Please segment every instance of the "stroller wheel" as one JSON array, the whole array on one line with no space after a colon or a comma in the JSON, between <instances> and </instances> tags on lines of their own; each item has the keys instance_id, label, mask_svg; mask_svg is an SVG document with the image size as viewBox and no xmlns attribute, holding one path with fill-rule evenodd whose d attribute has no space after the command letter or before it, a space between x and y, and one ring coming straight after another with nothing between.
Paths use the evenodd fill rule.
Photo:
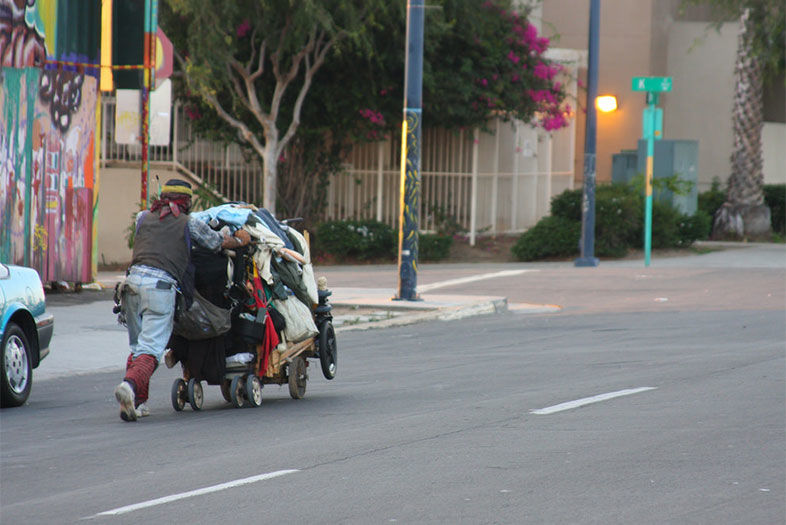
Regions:
<instances>
[{"instance_id":1,"label":"stroller wheel","mask_svg":"<svg viewBox=\"0 0 786 525\"><path fill-rule=\"evenodd\" d=\"M177 378L174 382L171 389L171 399L172 405L175 411L182 411L185 405L187 393L187 389L185 381L181 378Z\"/></svg>"},{"instance_id":2,"label":"stroller wheel","mask_svg":"<svg viewBox=\"0 0 786 525\"><path fill-rule=\"evenodd\" d=\"M230 387L230 395L232 404L236 408L241 408L245 405L244 392L243 393L244 380L243 376L235 376L232 380Z\"/></svg>"},{"instance_id":3,"label":"stroller wheel","mask_svg":"<svg viewBox=\"0 0 786 525\"><path fill-rule=\"evenodd\" d=\"M198 411L202 409L203 403L203 390L201 384L201 382L196 380L195 378L191 378L188 383L188 396L189 402L193 410Z\"/></svg>"},{"instance_id":4,"label":"stroller wheel","mask_svg":"<svg viewBox=\"0 0 786 525\"><path fill-rule=\"evenodd\" d=\"M262 385L260 382L258 377L254 374L250 374L247 378L245 384L245 394L252 407L258 407L261 405L262 397Z\"/></svg>"},{"instance_id":5,"label":"stroller wheel","mask_svg":"<svg viewBox=\"0 0 786 525\"><path fill-rule=\"evenodd\" d=\"M334 329L330 321L326 321L320 325L320 332L318 338L319 357L322 371L325 378L329 380L335 379L337 367L337 344Z\"/></svg>"},{"instance_id":6,"label":"stroller wheel","mask_svg":"<svg viewBox=\"0 0 786 525\"><path fill-rule=\"evenodd\" d=\"M220 388L222 395L227 402L232 402L231 393L230 395L231 381L229 380L223 380L220 386Z\"/></svg>"},{"instance_id":7,"label":"stroller wheel","mask_svg":"<svg viewBox=\"0 0 786 525\"><path fill-rule=\"evenodd\" d=\"M288 366L288 380L290 395L293 399L300 399L304 397L308 375L306 369L306 360L301 356L296 356Z\"/></svg>"}]
</instances>

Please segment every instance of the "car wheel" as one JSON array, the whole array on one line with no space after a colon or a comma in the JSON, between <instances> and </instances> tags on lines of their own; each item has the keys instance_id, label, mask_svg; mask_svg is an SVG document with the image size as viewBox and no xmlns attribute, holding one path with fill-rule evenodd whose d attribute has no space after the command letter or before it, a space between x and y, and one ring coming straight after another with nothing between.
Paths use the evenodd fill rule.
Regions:
<instances>
[{"instance_id":1,"label":"car wheel","mask_svg":"<svg viewBox=\"0 0 786 525\"><path fill-rule=\"evenodd\" d=\"M24 332L17 324L10 322L7 326L2 342L2 351L0 355L0 406L5 407L21 406L27 400L32 386L32 349Z\"/></svg>"}]
</instances>

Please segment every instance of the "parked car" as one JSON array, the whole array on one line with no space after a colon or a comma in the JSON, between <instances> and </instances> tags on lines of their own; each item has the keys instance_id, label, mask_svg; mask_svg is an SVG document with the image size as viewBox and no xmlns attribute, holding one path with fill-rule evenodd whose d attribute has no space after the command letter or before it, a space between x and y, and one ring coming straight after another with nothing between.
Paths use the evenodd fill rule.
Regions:
<instances>
[{"instance_id":1,"label":"parked car","mask_svg":"<svg viewBox=\"0 0 786 525\"><path fill-rule=\"evenodd\" d=\"M53 333L54 321L53 315L46 312L44 289L38 274L34 269L0 263L0 350L0 406L5 407L19 406L25 403L30 393L32 385L32 372L48 354L50 341Z\"/></svg>"}]
</instances>

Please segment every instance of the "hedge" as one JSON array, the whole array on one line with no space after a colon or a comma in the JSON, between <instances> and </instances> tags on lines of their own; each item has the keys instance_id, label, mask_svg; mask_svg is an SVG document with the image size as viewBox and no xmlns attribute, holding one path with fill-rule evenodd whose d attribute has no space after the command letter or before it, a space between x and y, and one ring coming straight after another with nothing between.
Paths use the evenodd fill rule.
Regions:
<instances>
[{"instance_id":1,"label":"hedge","mask_svg":"<svg viewBox=\"0 0 786 525\"><path fill-rule=\"evenodd\" d=\"M580 235L580 222L558 216L549 216L542 219L533 227L523 234L511 248L513 254L518 260L529 261L546 258L565 257L577 254Z\"/></svg>"},{"instance_id":2,"label":"hedge","mask_svg":"<svg viewBox=\"0 0 786 525\"><path fill-rule=\"evenodd\" d=\"M786 184L765 184L763 187L765 202L770 209L771 213L771 223L773 231L782 234L786 234Z\"/></svg>"},{"instance_id":3,"label":"hedge","mask_svg":"<svg viewBox=\"0 0 786 525\"><path fill-rule=\"evenodd\" d=\"M630 248L641 249L643 245L644 199L629 185L616 184L597 187L595 199L595 254L604 257L623 257ZM536 225L521 236L511 250L517 259L524 261L558 257L567 257L578 253L578 243L580 239L582 190L567 190L553 198L551 204L552 215L541 219ZM710 216L702 210L691 216L683 214L669 204L655 201L653 205L652 248L685 247L708 235L711 224Z\"/></svg>"},{"instance_id":4,"label":"hedge","mask_svg":"<svg viewBox=\"0 0 786 525\"><path fill-rule=\"evenodd\" d=\"M331 221L320 224L316 229L315 252L329 254L339 259L353 258L363 260L394 257L395 238L393 229L384 223L372 220Z\"/></svg>"},{"instance_id":5,"label":"hedge","mask_svg":"<svg viewBox=\"0 0 786 525\"><path fill-rule=\"evenodd\" d=\"M425 261L434 261L443 260L449 257L453 239L452 235L430 234L420 234L418 242L419 259Z\"/></svg>"}]
</instances>

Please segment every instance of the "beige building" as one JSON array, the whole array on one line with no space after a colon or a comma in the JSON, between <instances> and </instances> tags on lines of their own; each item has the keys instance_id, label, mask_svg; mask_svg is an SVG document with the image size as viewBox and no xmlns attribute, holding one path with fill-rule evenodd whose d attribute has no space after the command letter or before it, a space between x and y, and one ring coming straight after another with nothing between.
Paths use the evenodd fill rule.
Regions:
<instances>
[{"instance_id":1,"label":"beige building","mask_svg":"<svg viewBox=\"0 0 786 525\"><path fill-rule=\"evenodd\" d=\"M712 16L708 8L690 8L680 13L681 0L602 0L600 16L599 75L598 93L616 95L619 108L615 113L598 113L597 144L597 181L610 181L612 155L624 149L634 149L641 132L641 115L645 105L644 94L631 92L631 78L635 76L669 76L673 78L673 91L662 95L659 106L664 110L664 138L699 140L698 179L699 191L707 189L715 176L724 181L729 175L732 132L733 75L739 25L736 21L724 23L718 32L707 27ZM770 83L765 103L765 125L763 133L765 183L786 183L786 115L784 109L784 83L782 79ZM589 3L572 0L543 0L533 14L540 17L543 32L558 35L555 47L587 50ZM584 125L581 121L577 127L576 183L581 181Z\"/></svg>"}]
</instances>

